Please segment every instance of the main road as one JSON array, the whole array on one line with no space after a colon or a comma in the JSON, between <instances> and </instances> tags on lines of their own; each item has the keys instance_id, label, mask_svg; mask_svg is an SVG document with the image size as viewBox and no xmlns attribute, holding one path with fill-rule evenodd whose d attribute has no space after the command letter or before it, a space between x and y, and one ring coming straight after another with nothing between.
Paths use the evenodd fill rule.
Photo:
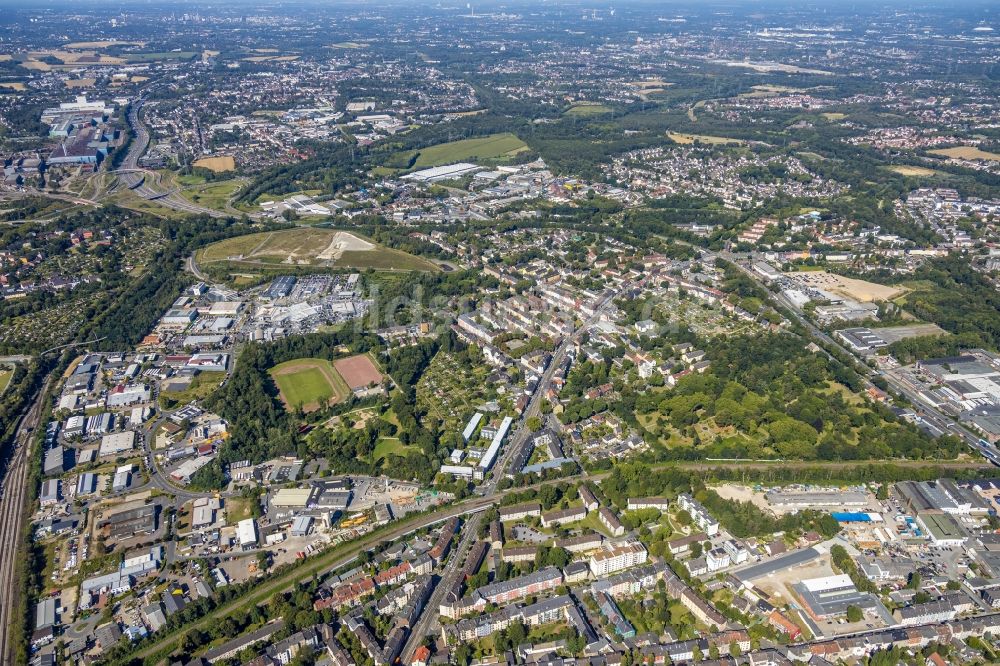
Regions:
<instances>
[{"instance_id":1,"label":"main road","mask_svg":"<svg viewBox=\"0 0 1000 666\"><path fill-rule=\"evenodd\" d=\"M566 336L554 351L548 365L518 422L518 427L494 468L492 477L478 488L477 493L488 501L497 494L499 480L505 476L508 466L517 457L532 435L527 423L529 419L539 414L541 401L550 386L555 371L562 363L569 349L590 326L597 322L610 303L621 292L612 292L604 295L595 308L594 314L584 321L570 334ZM410 634L402 652L402 663L408 663L430 629L434 626L442 598L458 581L465 556L478 531L481 516L476 515L462 527L462 534L458 546L454 549L434 591Z\"/></svg>"}]
</instances>

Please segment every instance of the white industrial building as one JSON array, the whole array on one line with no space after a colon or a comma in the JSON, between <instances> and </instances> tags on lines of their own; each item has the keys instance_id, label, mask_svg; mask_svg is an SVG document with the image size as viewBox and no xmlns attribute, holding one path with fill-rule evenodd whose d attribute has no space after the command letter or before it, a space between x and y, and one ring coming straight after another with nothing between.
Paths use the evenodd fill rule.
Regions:
<instances>
[{"instance_id":1,"label":"white industrial building","mask_svg":"<svg viewBox=\"0 0 1000 666\"><path fill-rule=\"evenodd\" d=\"M259 543L259 536L256 522L251 518L240 520L237 526L237 537L240 547L246 550L247 549L255 548Z\"/></svg>"},{"instance_id":2,"label":"white industrial building","mask_svg":"<svg viewBox=\"0 0 1000 666\"><path fill-rule=\"evenodd\" d=\"M99 450L99 456L103 457L108 456L116 456L133 450L135 446L135 431L123 431L125 432L107 434L102 438Z\"/></svg>"}]
</instances>

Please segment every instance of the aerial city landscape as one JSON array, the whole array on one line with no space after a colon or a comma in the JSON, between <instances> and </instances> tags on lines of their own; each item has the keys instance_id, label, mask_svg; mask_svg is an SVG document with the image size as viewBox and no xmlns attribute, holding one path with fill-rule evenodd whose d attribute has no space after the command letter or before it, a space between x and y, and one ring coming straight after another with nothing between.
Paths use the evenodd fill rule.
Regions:
<instances>
[{"instance_id":1,"label":"aerial city landscape","mask_svg":"<svg viewBox=\"0 0 1000 666\"><path fill-rule=\"evenodd\" d=\"M0 0L0 586L0 664L132 666L428 666L826 665L1000 664L1000 5L985 0L860 2L476 0L83 2Z\"/></svg>"}]
</instances>

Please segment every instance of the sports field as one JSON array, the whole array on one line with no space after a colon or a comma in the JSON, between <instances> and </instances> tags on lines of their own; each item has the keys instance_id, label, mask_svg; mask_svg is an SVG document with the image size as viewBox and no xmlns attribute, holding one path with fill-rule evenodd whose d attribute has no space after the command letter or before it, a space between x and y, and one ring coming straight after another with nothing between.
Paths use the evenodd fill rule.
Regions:
<instances>
[{"instance_id":1,"label":"sports field","mask_svg":"<svg viewBox=\"0 0 1000 666\"><path fill-rule=\"evenodd\" d=\"M432 262L404 252L384 247L351 233L319 228L299 227L275 232L264 232L231 238L209 245L198 252L198 262L209 267L212 263L224 263L241 270L251 269L255 266L263 268L279 265L298 266L325 266L346 268L409 271L438 271L438 267Z\"/></svg>"},{"instance_id":2,"label":"sports field","mask_svg":"<svg viewBox=\"0 0 1000 666\"><path fill-rule=\"evenodd\" d=\"M334 364L335 368L351 390L361 389L373 384L381 383L383 377L368 355L357 355L337 360Z\"/></svg>"},{"instance_id":3,"label":"sports field","mask_svg":"<svg viewBox=\"0 0 1000 666\"><path fill-rule=\"evenodd\" d=\"M393 164L407 164L415 153L417 158L413 165L414 168L426 168L466 161L488 160L501 161L527 149L527 145L512 133L500 133L489 136L467 139L438 144L415 151L397 154L392 160Z\"/></svg>"},{"instance_id":4,"label":"sports field","mask_svg":"<svg viewBox=\"0 0 1000 666\"><path fill-rule=\"evenodd\" d=\"M333 404L346 398L350 392L346 383L330 362L324 359L307 358L288 361L271 368L269 372L280 390L280 398L286 408L293 409L300 406L305 412L314 411L327 404Z\"/></svg>"}]
</instances>

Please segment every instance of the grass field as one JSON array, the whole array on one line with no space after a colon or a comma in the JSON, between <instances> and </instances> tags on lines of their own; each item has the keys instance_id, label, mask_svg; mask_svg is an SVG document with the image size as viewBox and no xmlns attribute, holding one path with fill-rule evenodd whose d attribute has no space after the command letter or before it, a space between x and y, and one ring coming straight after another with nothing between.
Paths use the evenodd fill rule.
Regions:
<instances>
[{"instance_id":1,"label":"grass field","mask_svg":"<svg viewBox=\"0 0 1000 666\"><path fill-rule=\"evenodd\" d=\"M239 180L229 180L205 185L188 190L182 190L181 194L194 203L199 205L217 210L225 210L228 203L236 191L242 186L243 182Z\"/></svg>"},{"instance_id":2,"label":"grass field","mask_svg":"<svg viewBox=\"0 0 1000 666\"><path fill-rule=\"evenodd\" d=\"M993 161L1000 161L1000 154L984 151L974 146L960 146L956 147L938 149L927 151L932 154L941 155L950 158Z\"/></svg>"},{"instance_id":3,"label":"grass field","mask_svg":"<svg viewBox=\"0 0 1000 666\"><path fill-rule=\"evenodd\" d=\"M236 497L228 497L225 501L226 525L234 525L242 520L253 517L252 504L256 500L248 498Z\"/></svg>"},{"instance_id":4,"label":"grass field","mask_svg":"<svg viewBox=\"0 0 1000 666\"><path fill-rule=\"evenodd\" d=\"M410 151L395 155L393 162L406 165L415 153L417 158L413 166L417 168L426 168L464 161L490 160L501 161L527 149L527 145L512 133L501 133L483 137L466 139L434 145L417 151Z\"/></svg>"},{"instance_id":5,"label":"grass field","mask_svg":"<svg viewBox=\"0 0 1000 666\"><path fill-rule=\"evenodd\" d=\"M338 402L346 398L350 392L345 382L330 362L324 359L307 358L288 361L272 368L269 372L279 388L281 400L287 408L301 407L305 412L315 411L324 405Z\"/></svg>"},{"instance_id":6,"label":"grass field","mask_svg":"<svg viewBox=\"0 0 1000 666\"><path fill-rule=\"evenodd\" d=\"M194 162L192 166L205 168L217 173L234 170L236 166L233 156L218 156L199 159Z\"/></svg>"},{"instance_id":7,"label":"grass field","mask_svg":"<svg viewBox=\"0 0 1000 666\"><path fill-rule=\"evenodd\" d=\"M372 454L372 459L375 460L386 457L391 454L402 456L408 455L419 451L415 447L404 445L397 437L384 437L378 441Z\"/></svg>"},{"instance_id":8,"label":"grass field","mask_svg":"<svg viewBox=\"0 0 1000 666\"><path fill-rule=\"evenodd\" d=\"M186 217L188 213L172 209L158 204L154 201L147 200L137 195L131 190L122 190L111 197L112 201L120 206L166 219L180 219Z\"/></svg>"},{"instance_id":9,"label":"grass field","mask_svg":"<svg viewBox=\"0 0 1000 666\"><path fill-rule=\"evenodd\" d=\"M0 394L3 394L7 389L11 379L13 375L13 370L10 368L0 368Z\"/></svg>"},{"instance_id":10,"label":"grass field","mask_svg":"<svg viewBox=\"0 0 1000 666\"><path fill-rule=\"evenodd\" d=\"M918 177L933 176L941 173L935 170L927 168L907 165L890 166L888 169L901 175L909 177Z\"/></svg>"},{"instance_id":11,"label":"grass field","mask_svg":"<svg viewBox=\"0 0 1000 666\"><path fill-rule=\"evenodd\" d=\"M187 404L192 401L206 398L216 389L224 378L226 372L201 372L195 376L186 390L177 392L160 392L159 401L164 408L171 409L181 405Z\"/></svg>"},{"instance_id":12,"label":"grass field","mask_svg":"<svg viewBox=\"0 0 1000 666\"><path fill-rule=\"evenodd\" d=\"M715 136L689 134L673 132L668 132L667 136L674 142L681 145L688 145L696 143L702 143L712 145L723 145L728 144L741 145L745 142L741 140Z\"/></svg>"},{"instance_id":13,"label":"grass field","mask_svg":"<svg viewBox=\"0 0 1000 666\"><path fill-rule=\"evenodd\" d=\"M241 269L251 269L255 266L266 267L279 265L326 266L359 269L437 271L438 267L431 262L407 253L377 245L354 234L326 229L301 227L282 231L257 233L224 240L210 245L199 251L198 262L205 264L225 262Z\"/></svg>"},{"instance_id":14,"label":"grass field","mask_svg":"<svg viewBox=\"0 0 1000 666\"><path fill-rule=\"evenodd\" d=\"M822 117L827 120L832 122L841 120L847 117L847 114L834 112L826 112L821 114Z\"/></svg>"},{"instance_id":15,"label":"grass field","mask_svg":"<svg viewBox=\"0 0 1000 666\"><path fill-rule=\"evenodd\" d=\"M603 104L587 102L581 102L575 104L565 111L564 115L571 116L578 116L583 117L603 114L611 112L611 108Z\"/></svg>"}]
</instances>

